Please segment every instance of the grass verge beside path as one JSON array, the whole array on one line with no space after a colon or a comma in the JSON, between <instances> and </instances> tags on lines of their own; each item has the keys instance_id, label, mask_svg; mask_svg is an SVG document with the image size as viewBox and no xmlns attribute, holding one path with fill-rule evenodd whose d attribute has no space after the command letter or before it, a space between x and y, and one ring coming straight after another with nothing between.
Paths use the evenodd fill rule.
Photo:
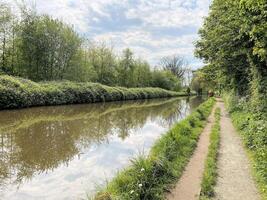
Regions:
<instances>
[{"instance_id":1,"label":"grass verge beside path","mask_svg":"<svg viewBox=\"0 0 267 200\"><path fill-rule=\"evenodd\" d=\"M157 88L134 88L112 87L107 86L96 83L79 83L66 81L62 82L50 82L38 83L25 79L4 75L0 75L0 110L2 109L19 108L36 106L55 105L88 103L113 101L142 99L159 98L181 96L188 96L183 92L175 92Z\"/></svg>"},{"instance_id":2,"label":"grass verge beside path","mask_svg":"<svg viewBox=\"0 0 267 200\"><path fill-rule=\"evenodd\" d=\"M200 200L206 200L211 199L214 195L214 187L216 183L217 175L217 162L218 154L220 139L220 112L221 114L220 108L216 108L215 113L215 123L212 128L210 136L210 143L209 148L208 155L205 162L205 167L203 176L201 186Z\"/></svg>"},{"instance_id":3,"label":"grass verge beside path","mask_svg":"<svg viewBox=\"0 0 267 200\"><path fill-rule=\"evenodd\" d=\"M215 101L213 97L202 104L190 115L185 119L176 124L173 128L160 138L153 146L148 156L143 156L132 160L132 165L124 170L118 173L116 177L101 191L96 195L95 200L152 200L159 200L163 199L171 184L178 180L181 175L197 144L198 139L206 122L207 118L210 114Z\"/></svg>"}]
</instances>

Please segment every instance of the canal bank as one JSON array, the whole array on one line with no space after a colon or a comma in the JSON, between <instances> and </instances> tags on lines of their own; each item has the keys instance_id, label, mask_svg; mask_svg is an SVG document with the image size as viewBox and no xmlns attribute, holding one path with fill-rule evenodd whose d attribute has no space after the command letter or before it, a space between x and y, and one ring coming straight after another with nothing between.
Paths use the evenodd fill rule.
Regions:
<instances>
[{"instance_id":1,"label":"canal bank","mask_svg":"<svg viewBox=\"0 0 267 200\"><path fill-rule=\"evenodd\" d=\"M201 105L190 115L180 122L174 125L174 127L161 137L153 146L148 156L142 156L137 158L132 161L132 165L119 173L112 181L108 183L106 187L96 195L95 200L122 199L147 199L160 200L165 198L165 194L169 189L170 185L179 179L198 142L199 136L203 129L207 118L210 114L214 104L215 100L211 98Z\"/></svg>"},{"instance_id":2,"label":"canal bank","mask_svg":"<svg viewBox=\"0 0 267 200\"><path fill-rule=\"evenodd\" d=\"M82 83L66 81L56 82L46 82L38 83L25 79L4 75L0 75L0 110L7 109L40 106L62 105L71 104L81 104L101 102L119 101L132 100L145 99L187 96L189 95L185 92L178 92L170 91L159 88L135 88L113 87L108 86L97 83L86 82Z\"/></svg>"}]
</instances>

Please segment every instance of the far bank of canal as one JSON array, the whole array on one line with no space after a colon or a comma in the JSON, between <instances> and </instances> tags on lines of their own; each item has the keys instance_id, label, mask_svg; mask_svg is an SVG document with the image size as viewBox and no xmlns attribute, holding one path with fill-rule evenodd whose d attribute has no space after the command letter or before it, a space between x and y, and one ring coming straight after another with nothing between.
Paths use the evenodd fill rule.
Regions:
<instances>
[{"instance_id":1,"label":"far bank of canal","mask_svg":"<svg viewBox=\"0 0 267 200\"><path fill-rule=\"evenodd\" d=\"M101 103L96 104L33 108L20 110L0 111L0 196L4 199L12 200L23 199L31 200L46 199L74 199L85 198L88 191L93 194L97 186L112 178L116 172L129 164L129 159L141 153L146 153L157 139L163 134L176 122L184 118L204 100L199 97L178 98L147 100L123 102Z\"/></svg>"}]
</instances>

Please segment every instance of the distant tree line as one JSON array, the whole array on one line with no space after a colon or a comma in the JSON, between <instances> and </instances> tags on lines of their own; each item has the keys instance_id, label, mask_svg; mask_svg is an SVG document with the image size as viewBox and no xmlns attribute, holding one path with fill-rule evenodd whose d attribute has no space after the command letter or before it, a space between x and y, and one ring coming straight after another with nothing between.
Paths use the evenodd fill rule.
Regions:
<instances>
[{"instance_id":1,"label":"distant tree line","mask_svg":"<svg viewBox=\"0 0 267 200\"><path fill-rule=\"evenodd\" d=\"M21 6L21 11L19 17L14 15L9 5L0 1L0 73L24 77L36 81L43 81L68 80L82 82L98 82L104 84L113 86L136 87L159 87L171 90L181 90L184 74L186 70L186 63L183 58L176 56L162 58L161 67L153 69L145 60L135 58L132 51L128 48L123 51L122 55L118 56L114 53L113 48L103 43L94 43L85 38L81 37L71 26L64 23L47 15L39 15L33 9L29 9L25 6Z\"/></svg>"}]
</instances>

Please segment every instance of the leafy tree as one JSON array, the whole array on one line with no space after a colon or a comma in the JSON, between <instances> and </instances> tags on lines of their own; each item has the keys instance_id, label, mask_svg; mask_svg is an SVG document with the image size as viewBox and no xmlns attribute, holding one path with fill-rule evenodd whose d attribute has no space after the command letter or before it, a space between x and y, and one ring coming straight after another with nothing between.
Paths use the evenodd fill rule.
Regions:
<instances>
[{"instance_id":1,"label":"leafy tree","mask_svg":"<svg viewBox=\"0 0 267 200\"><path fill-rule=\"evenodd\" d=\"M137 60L136 62L135 60L135 65L133 75L134 83L136 83L132 86L139 87L146 87L151 86L152 72L150 68L150 65L146 62L141 60Z\"/></svg>"},{"instance_id":2,"label":"leafy tree","mask_svg":"<svg viewBox=\"0 0 267 200\"><path fill-rule=\"evenodd\" d=\"M184 77L186 70L187 63L184 58L178 55L172 55L174 56L170 56L164 57L162 58L160 63L164 70L168 70L174 74L177 78L181 80Z\"/></svg>"},{"instance_id":3,"label":"leafy tree","mask_svg":"<svg viewBox=\"0 0 267 200\"><path fill-rule=\"evenodd\" d=\"M97 82L108 85L112 85L128 87L160 87L173 90L181 90L181 82L186 69L184 68L185 64L184 60L180 56L166 57L161 61L166 63L161 70L152 70L150 65L146 61L134 58L134 53L128 48L124 50L120 57L114 53L113 48L108 46L104 43L99 43L91 42L85 38L80 37L71 26L47 15L40 15L33 9L29 8L24 4L20 5L20 17L15 18L8 4L0 3L0 73L9 74L31 79L35 81L68 80L82 82Z\"/></svg>"},{"instance_id":4,"label":"leafy tree","mask_svg":"<svg viewBox=\"0 0 267 200\"><path fill-rule=\"evenodd\" d=\"M78 50L78 51L70 62L70 65L64 75L63 79L80 82L97 82L97 77L98 77L95 69L91 62L87 59L87 51L84 49L83 49Z\"/></svg>"},{"instance_id":5,"label":"leafy tree","mask_svg":"<svg viewBox=\"0 0 267 200\"><path fill-rule=\"evenodd\" d=\"M118 75L118 81L119 85L129 87L133 85L134 85L134 80L132 74L133 76L135 65L133 56L133 52L128 48L123 51L123 54L121 60L120 58L119 64L117 68Z\"/></svg>"},{"instance_id":6,"label":"leafy tree","mask_svg":"<svg viewBox=\"0 0 267 200\"><path fill-rule=\"evenodd\" d=\"M244 19L244 23L241 26L241 34L242 34L249 38L250 45L247 51L247 55L250 68L250 80L251 78L250 87L250 93L252 97L252 107L258 109L267 111L267 57L267 4L265 0L259 0L255 1L249 0L240 0L240 17Z\"/></svg>"},{"instance_id":7,"label":"leafy tree","mask_svg":"<svg viewBox=\"0 0 267 200\"><path fill-rule=\"evenodd\" d=\"M54 80L63 79L65 73L70 66L71 61L76 54L81 45L81 40L77 33L69 26L65 24L58 20L53 19L46 15L38 16L33 13L26 13L21 23L19 37L18 36L19 44L18 48L21 54L21 59L23 71L22 73L29 77L30 79L35 80Z\"/></svg>"},{"instance_id":8,"label":"leafy tree","mask_svg":"<svg viewBox=\"0 0 267 200\"><path fill-rule=\"evenodd\" d=\"M266 81L267 74L266 49L267 19L266 15L267 5L265 0L254 1L250 0L239 0L235 1L231 0L214 0L210 8L210 14L205 20L203 27L199 30L200 39L196 44L196 55L201 58L215 71L219 72L219 75L224 77L220 79L225 89L234 89L239 95L250 95L252 102L257 99L266 99L267 79ZM257 101L254 103L255 107L267 108L266 101Z\"/></svg>"},{"instance_id":9,"label":"leafy tree","mask_svg":"<svg viewBox=\"0 0 267 200\"><path fill-rule=\"evenodd\" d=\"M96 81L100 83L110 85L114 85L116 82L115 78L116 78L115 72L116 62L116 57L113 52L113 49L109 47L104 43L96 44L98 43L90 43L90 44L87 50L87 56L88 62L92 65L94 70L96 73Z\"/></svg>"},{"instance_id":10,"label":"leafy tree","mask_svg":"<svg viewBox=\"0 0 267 200\"><path fill-rule=\"evenodd\" d=\"M181 83L180 81L174 74L167 70L163 71L159 70L155 70L153 73L152 77L153 83L151 84L155 87L158 87L163 88L169 90L174 90L178 91L181 90Z\"/></svg>"},{"instance_id":11,"label":"leafy tree","mask_svg":"<svg viewBox=\"0 0 267 200\"><path fill-rule=\"evenodd\" d=\"M0 57L0 70L5 71L3 72L8 72L8 60L7 62L8 54L8 46L12 38L12 36L11 38L13 28L12 23L13 16L12 15L10 7L5 3L0 2Z\"/></svg>"},{"instance_id":12,"label":"leafy tree","mask_svg":"<svg viewBox=\"0 0 267 200\"><path fill-rule=\"evenodd\" d=\"M230 87L234 87L238 93L242 94L247 90L249 82L248 77L246 76L249 66L246 55L246 50L248 43L248 39L244 37L239 38L238 34L240 29L239 24L243 24L243 19L239 17L238 10L238 2L230 0L223 1L221 0L215 0L211 7L210 15L206 19L203 28L199 32L201 39L197 42L196 47L196 55L204 59L208 63L212 64L215 68L220 67L222 72L227 78L225 85L231 84Z\"/></svg>"}]
</instances>

